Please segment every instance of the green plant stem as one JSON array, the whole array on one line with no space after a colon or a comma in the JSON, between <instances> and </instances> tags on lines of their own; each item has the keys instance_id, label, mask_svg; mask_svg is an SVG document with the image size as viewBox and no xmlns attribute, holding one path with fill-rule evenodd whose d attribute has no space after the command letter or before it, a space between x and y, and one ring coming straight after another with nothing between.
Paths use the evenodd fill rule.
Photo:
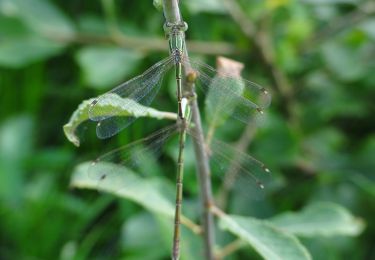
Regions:
<instances>
[{"instance_id":1,"label":"green plant stem","mask_svg":"<svg viewBox=\"0 0 375 260\"><path fill-rule=\"evenodd\" d=\"M200 189L203 214L202 215L203 229L204 243L204 247L206 259L210 260L214 259L213 247L214 243L214 225L213 216L210 210L210 208L213 203L210 175L210 170L207 156L204 145L204 140L199 108L198 106L197 99L194 98L190 104L192 111L192 119L194 126L195 135L197 136L197 140L193 139L195 155L197 162L197 172L200 185ZM177 0L163 0L163 8L165 17L167 22L175 23L182 21ZM194 82L189 82L189 89L195 96L194 87ZM191 69L185 66L185 74L188 74ZM187 56L187 52L185 48L186 54Z\"/></svg>"},{"instance_id":2,"label":"green plant stem","mask_svg":"<svg viewBox=\"0 0 375 260\"><path fill-rule=\"evenodd\" d=\"M165 18L167 22L173 23L177 23L182 21L179 8L179 4L178 0L163 0L163 9Z\"/></svg>"},{"instance_id":3,"label":"green plant stem","mask_svg":"<svg viewBox=\"0 0 375 260\"><path fill-rule=\"evenodd\" d=\"M186 128L187 127L183 126L180 132L179 141L179 152L177 164L176 188L176 206L175 210L174 233L173 239L172 260L178 260L180 256L180 246L181 230L180 226L181 222L182 207L183 189L183 183L184 161L184 149L186 137ZM181 119L184 121L186 119Z\"/></svg>"}]
</instances>

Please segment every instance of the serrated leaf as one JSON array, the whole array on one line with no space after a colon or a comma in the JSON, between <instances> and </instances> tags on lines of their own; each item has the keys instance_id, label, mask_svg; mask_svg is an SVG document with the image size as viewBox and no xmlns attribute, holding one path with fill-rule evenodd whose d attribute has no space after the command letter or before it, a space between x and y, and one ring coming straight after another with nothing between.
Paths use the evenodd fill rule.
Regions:
<instances>
[{"instance_id":1,"label":"serrated leaf","mask_svg":"<svg viewBox=\"0 0 375 260\"><path fill-rule=\"evenodd\" d=\"M100 163L96 164L95 171L105 171L106 167L110 167L118 172L117 178L112 178L107 181L102 182L99 186L97 180L89 177L88 168L91 164L89 161L76 166L73 172L70 185L76 188L93 189L113 194L119 197L127 199L139 204L152 212L159 213L170 217L174 217L174 205L164 196L160 186L156 183L149 179L146 179L139 176L134 172L127 168L119 165L108 163ZM122 189L118 187L124 187Z\"/></svg>"},{"instance_id":2,"label":"serrated leaf","mask_svg":"<svg viewBox=\"0 0 375 260\"><path fill-rule=\"evenodd\" d=\"M342 235L355 236L361 233L364 227L363 221L351 215L349 211L341 206L340 205L328 202L323 202L319 203L315 203L306 207L300 212L296 212L284 213L269 220L273 223L273 224L284 230L296 235L305 237L318 236L329 236Z\"/></svg>"},{"instance_id":3,"label":"serrated leaf","mask_svg":"<svg viewBox=\"0 0 375 260\"><path fill-rule=\"evenodd\" d=\"M53 4L49 1L43 0L26 0L28 1L20 0L5 0L3 4L0 6L4 14L5 13L17 17L22 20L31 28L35 31L45 36L61 36L67 37L72 36L75 32L75 27L72 21L66 16ZM13 10L10 13L9 10Z\"/></svg>"},{"instance_id":4,"label":"serrated leaf","mask_svg":"<svg viewBox=\"0 0 375 260\"><path fill-rule=\"evenodd\" d=\"M101 116L106 115L106 111L111 111L111 115L115 112L117 116L132 117L148 117L158 119L169 119L176 120L177 116L175 113L159 111L150 107L146 107L141 105L133 100L121 97L115 94L107 94L105 101L101 102L102 109L98 109L95 111L100 111L101 115L92 115L95 116ZM63 126L64 132L67 139L75 145L78 146L80 145L80 140L76 133L78 126L89 119L89 114L88 112L91 104L95 99L93 98L88 100L84 100L73 113L68 123Z\"/></svg>"},{"instance_id":5,"label":"serrated leaf","mask_svg":"<svg viewBox=\"0 0 375 260\"><path fill-rule=\"evenodd\" d=\"M283 259L294 260L312 259L309 253L296 237L278 228L267 221L263 221L248 217L220 214L219 216L220 220L219 223L222 228L229 231L243 240L253 247L263 258L270 260L281 260Z\"/></svg>"},{"instance_id":6,"label":"serrated leaf","mask_svg":"<svg viewBox=\"0 0 375 260\"><path fill-rule=\"evenodd\" d=\"M76 59L82 70L84 82L92 87L101 89L118 84L120 82L139 64L142 55L136 52L116 47L86 47L77 52Z\"/></svg>"}]
</instances>

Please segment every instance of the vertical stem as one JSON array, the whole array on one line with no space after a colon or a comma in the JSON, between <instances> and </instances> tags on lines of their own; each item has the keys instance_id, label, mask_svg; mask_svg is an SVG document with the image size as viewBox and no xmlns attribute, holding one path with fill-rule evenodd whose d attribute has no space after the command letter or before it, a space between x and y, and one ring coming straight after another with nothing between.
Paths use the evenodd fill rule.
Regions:
<instances>
[{"instance_id":1,"label":"vertical stem","mask_svg":"<svg viewBox=\"0 0 375 260\"><path fill-rule=\"evenodd\" d=\"M195 127L194 128L195 134L198 138L193 138L194 144L195 155L197 162L197 170L200 187L202 206L202 219L204 231L203 230L204 240L204 247L206 259L210 260L214 260L213 244L214 246L214 227L213 216L210 210L211 205L213 205L212 190L211 184L209 163L204 144L204 139L203 132L198 104L196 99L191 101L192 119ZM167 22L175 23L182 21L177 0L163 0L163 5L164 15ZM193 93L195 93L194 86L194 82L188 82L189 90ZM190 68L185 67L185 74L189 73ZM186 55L187 57L187 52L185 47Z\"/></svg>"},{"instance_id":2,"label":"vertical stem","mask_svg":"<svg viewBox=\"0 0 375 260\"><path fill-rule=\"evenodd\" d=\"M179 152L177 164L176 190L176 201L175 212L174 231L172 257L173 260L178 260L180 255L180 241L181 231L180 227L181 219L180 221L181 215L182 204L183 190L183 180L184 150L186 135L186 129L183 125L179 137Z\"/></svg>"},{"instance_id":3,"label":"vertical stem","mask_svg":"<svg viewBox=\"0 0 375 260\"><path fill-rule=\"evenodd\" d=\"M181 230L180 226L181 220L180 221L182 208L183 188L184 154L184 150L186 135L186 120L183 115L181 103L182 97L182 84L181 80L182 76L182 64L179 62L176 66L175 72L176 72L177 95L178 103L178 121L182 124L182 128L180 129L179 144L179 152L177 164L176 189L175 219L174 224L174 233L173 240L172 259L174 260L178 260L180 256L180 244Z\"/></svg>"},{"instance_id":4,"label":"vertical stem","mask_svg":"<svg viewBox=\"0 0 375 260\"><path fill-rule=\"evenodd\" d=\"M182 21L179 9L179 1L177 0L163 0L163 9L165 18L167 22L174 23Z\"/></svg>"},{"instance_id":5,"label":"vertical stem","mask_svg":"<svg viewBox=\"0 0 375 260\"><path fill-rule=\"evenodd\" d=\"M191 103L192 116L192 120L194 124L194 128L195 134L197 138L193 138L193 142L194 146L195 156L197 163L198 176L199 180L200 188L200 192L202 197L201 201L202 205L202 218L205 252L206 259L210 260L214 259L214 248L213 248L215 239L214 228L214 223L213 216L210 209L213 204L212 188L211 186L210 171L207 154L204 145L204 139L202 127L200 114L198 104L195 98Z\"/></svg>"}]
</instances>

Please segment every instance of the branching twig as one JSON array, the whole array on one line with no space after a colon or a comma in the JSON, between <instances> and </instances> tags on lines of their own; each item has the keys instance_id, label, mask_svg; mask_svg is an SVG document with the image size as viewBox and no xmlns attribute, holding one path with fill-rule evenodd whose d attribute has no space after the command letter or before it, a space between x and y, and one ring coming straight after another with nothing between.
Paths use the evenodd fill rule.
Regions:
<instances>
[{"instance_id":1,"label":"branching twig","mask_svg":"<svg viewBox=\"0 0 375 260\"><path fill-rule=\"evenodd\" d=\"M188 228L194 233L199 235L203 232L201 227L188 218L183 215L181 217L181 224L182 224Z\"/></svg>"},{"instance_id":2,"label":"branching twig","mask_svg":"<svg viewBox=\"0 0 375 260\"><path fill-rule=\"evenodd\" d=\"M244 247L245 245L244 241L240 240L242 239L237 239L227 245L215 253L216 259L222 259L227 256L232 254L234 252Z\"/></svg>"}]
</instances>

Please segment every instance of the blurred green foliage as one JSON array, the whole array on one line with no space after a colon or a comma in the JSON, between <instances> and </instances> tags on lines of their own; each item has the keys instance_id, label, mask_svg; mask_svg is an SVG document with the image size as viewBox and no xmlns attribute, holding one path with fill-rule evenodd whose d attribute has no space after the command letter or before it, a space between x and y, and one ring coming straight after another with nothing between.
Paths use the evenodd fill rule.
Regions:
<instances>
[{"instance_id":1,"label":"blurred green foliage","mask_svg":"<svg viewBox=\"0 0 375 260\"><path fill-rule=\"evenodd\" d=\"M244 237L235 222L245 221L237 215L267 218L276 226L297 237L314 259L371 259L375 257L373 249L375 204L374 154L375 150L374 120L375 80L375 8L373 2L357 0L313 0L295 1L291 0L181 1L183 16L189 25L187 37L191 55L203 57L212 64L216 55L225 55L245 63L244 77L264 85L273 95L273 103L251 141L248 152L267 164L274 174L265 200L250 203L234 193L228 211L234 219L221 219L221 225L236 237L267 245L268 237L284 236L265 222L249 218L242 227L250 230L255 237ZM153 5L158 6L158 1L109 1L0 0L0 217L0 259L118 259L169 259L173 221L132 199L122 200L92 191L69 188L70 178L80 162L94 158L104 152L144 136L162 126L165 122L149 119L141 119L117 136L105 142L97 140L93 123L80 125L82 141L79 150L66 140L62 128L82 100L95 96L140 73L167 54L167 44L162 30L163 16ZM194 220L198 219L195 175L193 154L187 152L184 214ZM173 192L174 165L151 162L143 167L159 173L170 172L165 176L151 173L166 193ZM175 93L171 78L154 101L153 106L163 111L175 111ZM198 259L202 251L199 237L186 229L183 235L183 256L187 259ZM227 141L236 141L244 132L243 126L231 123L220 127L216 136ZM228 259L257 259L258 255L251 247L243 247ZM234 238L219 231L217 241L222 247Z\"/></svg>"}]
</instances>

